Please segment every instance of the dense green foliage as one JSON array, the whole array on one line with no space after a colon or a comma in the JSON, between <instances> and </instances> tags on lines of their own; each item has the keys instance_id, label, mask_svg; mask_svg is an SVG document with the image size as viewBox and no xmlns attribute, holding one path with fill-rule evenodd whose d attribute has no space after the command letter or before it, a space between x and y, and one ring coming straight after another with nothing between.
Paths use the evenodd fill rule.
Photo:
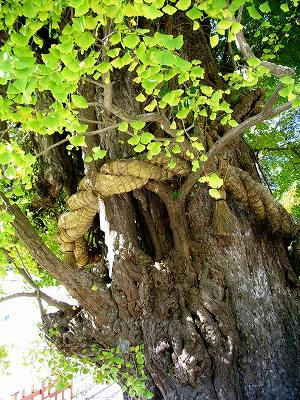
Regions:
<instances>
[{"instance_id":1,"label":"dense green foliage","mask_svg":"<svg viewBox=\"0 0 300 400\"><path fill-rule=\"evenodd\" d=\"M0 372L4 375L8 369L9 368L8 353L8 352L5 346L0 346Z\"/></svg>"},{"instance_id":2,"label":"dense green foliage","mask_svg":"<svg viewBox=\"0 0 300 400\"><path fill-rule=\"evenodd\" d=\"M256 150L257 159L265 174L265 180L274 195L277 199L282 200L284 206L294 215L300 217L299 209L300 197L300 167L299 116L299 111L294 110L290 110L283 115L257 127L250 133L246 136L251 147Z\"/></svg>"},{"instance_id":3,"label":"dense green foliage","mask_svg":"<svg viewBox=\"0 0 300 400\"><path fill-rule=\"evenodd\" d=\"M95 382L101 384L108 383L112 380L120 385L123 391L128 393L132 396L143 396L144 399L152 398L152 393L145 387L146 377L144 370L144 362L143 345L131 347L126 354L122 353L119 348L115 348L107 350L101 350L97 344L93 344L90 348L85 349L80 357L75 355L67 356L59 351L51 345L46 345L45 338L42 334L42 340L33 343L34 346L26 356L26 361L23 365L30 365L39 371L40 379L42 380L46 379L50 370L52 378L57 382L57 388L60 389L69 385L76 375L80 374L83 375L88 374L92 376ZM51 335L57 335L56 329L51 329Z\"/></svg>"}]
</instances>

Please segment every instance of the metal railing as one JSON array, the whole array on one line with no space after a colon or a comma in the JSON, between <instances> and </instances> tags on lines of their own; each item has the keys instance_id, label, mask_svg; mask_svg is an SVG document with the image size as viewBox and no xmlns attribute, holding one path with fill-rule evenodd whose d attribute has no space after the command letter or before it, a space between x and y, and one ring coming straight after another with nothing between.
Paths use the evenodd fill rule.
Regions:
<instances>
[{"instance_id":1,"label":"metal railing","mask_svg":"<svg viewBox=\"0 0 300 400\"><path fill-rule=\"evenodd\" d=\"M48 400L52 399L57 400L73 400L73 385L72 383L68 386L60 390L56 389L55 383L51 383L45 384L43 383L41 389L35 389L33 385L30 393L26 394L25 388L22 390L11 395L11 400Z\"/></svg>"}]
</instances>

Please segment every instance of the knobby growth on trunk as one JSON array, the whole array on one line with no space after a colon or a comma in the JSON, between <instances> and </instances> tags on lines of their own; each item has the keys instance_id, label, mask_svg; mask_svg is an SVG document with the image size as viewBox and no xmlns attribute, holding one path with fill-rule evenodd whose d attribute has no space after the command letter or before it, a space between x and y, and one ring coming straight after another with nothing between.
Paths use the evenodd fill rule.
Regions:
<instances>
[{"instance_id":1,"label":"knobby growth on trunk","mask_svg":"<svg viewBox=\"0 0 300 400\"><path fill-rule=\"evenodd\" d=\"M63 7L56 29L65 40L48 37L41 26L36 32L44 47L36 41L32 48L39 57L41 79L32 111L11 103L13 77L2 82L8 95L6 119L30 132L31 145L40 164L38 191L31 205L34 210L54 208L59 192L67 193L66 210L58 217L58 241L64 256L62 262L43 242L22 210L2 192L3 208L13 216L12 226L37 264L61 282L79 303L77 308L50 298L35 283L24 265L21 269L8 251L7 257L35 291L4 297L0 302L20 295L39 298L45 332L55 326L60 334L51 339L64 353L82 355L95 344L101 349L119 348L126 360L132 347L143 343L148 388L156 399L200 400L297 399L300 394L299 364L300 348L299 334L300 320L299 283L288 259L287 246L299 233L299 225L274 198L261 181L260 172L253 153L241 136L246 130L289 109L297 101L291 94L287 102L277 105L285 84L290 85L296 72L291 68L256 58L241 25L243 10L233 4L216 6L214 1L186 3L181 0L173 7L145 3L142 10L128 2L124 17L128 27L120 26L119 15L100 2L72 2L71 7ZM265 75L279 82L268 98L261 87L242 86L244 79L233 52L248 60L248 76L258 67L256 80ZM64 97L58 86L51 87L43 76L52 63L58 63L50 74L62 74L62 85L75 81L76 88ZM58 308L59 312L47 314L42 305L42 300ZM54 53L69 45L73 47L59 58ZM228 28L234 40L219 39ZM124 394L124 398L138 398L138 391ZM73 50L74 40L77 47L75 60L68 56ZM120 382L126 386L122 366L119 373ZM85 71L78 73L75 62ZM17 112L26 116L21 122ZM152 395L145 391L140 398ZM19 48L16 38L12 47ZM214 36L217 22L220 30Z\"/></svg>"}]
</instances>

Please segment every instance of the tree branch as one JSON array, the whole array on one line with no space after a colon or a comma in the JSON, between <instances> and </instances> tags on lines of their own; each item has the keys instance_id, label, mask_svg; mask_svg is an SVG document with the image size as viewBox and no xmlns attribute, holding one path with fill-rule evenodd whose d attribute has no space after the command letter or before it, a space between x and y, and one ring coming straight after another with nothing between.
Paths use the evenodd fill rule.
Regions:
<instances>
[{"instance_id":1,"label":"tree branch","mask_svg":"<svg viewBox=\"0 0 300 400\"><path fill-rule=\"evenodd\" d=\"M243 4L239 9L238 12L237 21L240 22L241 22L243 12L244 6Z\"/></svg>"},{"instance_id":2,"label":"tree branch","mask_svg":"<svg viewBox=\"0 0 300 400\"><path fill-rule=\"evenodd\" d=\"M86 118L78 118L79 121L84 122L91 124L103 125L104 123L100 121L88 119Z\"/></svg>"},{"instance_id":3,"label":"tree branch","mask_svg":"<svg viewBox=\"0 0 300 400\"><path fill-rule=\"evenodd\" d=\"M119 124L115 124L108 127L101 129L93 131L85 132L82 134L85 136L89 136L93 135L100 134L107 132L111 130L116 129L118 128ZM68 138L65 138L60 141L53 144L36 155L37 158L43 155L52 149L60 145L69 141L70 139L70 137L66 137Z\"/></svg>"},{"instance_id":4,"label":"tree branch","mask_svg":"<svg viewBox=\"0 0 300 400\"><path fill-rule=\"evenodd\" d=\"M209 165L213 158L217 155L227 146L238 137L247 129L265 120L270 119L292 107L293 101L291 101L272 109L265 109L260 113L246 120L241 123L236 127L232 129L221 138L215 144L211 149L208 154L208 160L206 161L206 165Z\"/></svg>"},{"instance_id":5,"label":"tree branch","mask_svg":"<svg viewBox=\"0 0 300 400\"><path fill-rule=\"evenodd\" d=\"M0 298L0 303L3 302L11 300L17 298L22 297L26 297L35 298L37 296L37 292L36 291L34 292L20 292Z\"/></svg>"},{"instance_id":6,"label":"tree branch","mask_svg":"<svg viewBox=\"0 0 300 400\"><path fill-rule=\"evenodd\" d=\"M15 298L22 297L40 298L44 300L47 304L55 307L66 312L68 312L73 311L73 307L70 305L64 302L56 300L50 296L43 292L38 289L36 291L32 292L21 292L6 296L2 298L0 298L0 302L2 302L10 300Z\"/></svg>"},{"instance_id":7,"label":"tree branch","mask_svg":"<svg viewBox=\"0 0 300 400\"><path fill-rule=\"evenodd\" d=\"M279 95L279 91L282 89L283 85L282 83L278 83L278 84L275 90L271 96L266 103L264 108L263 112L266 112L265 113L271 110L273 106L276 102L278 99Z\"/></svg>"},{"instance_id":8,"label":"tree branch","mask_svg":"<svg viewBox=\"0 0 300 400\"><path fill-rule=\"evenodd\" d=\"M292 68L284 66L267 61L261 61L261 65L269 69L272 74L276 76L280 77L284 75L291 75L291 76L295 75L295 70ZM242 30L236 34L236 43L238 48L241 52L245 58L250 58L255 56L251 48L247 42L244 35L243 30Z\"/></svg>"},{"instance_id":9,"label":"tree branch","mask_svg":"<svg viewBox=\"0 0 300 400\"><path fill-rule=\"evenodd\" d=\"M59 260L56 256L43 242L32 226L27 218L16 204L11 204L4 194L0 192L0 196L3 200L9 213L15 217L11 224L15 230L16 234L24 244L31 255L39 265L47 271L55 278L59 280L69 291L73 297L77 299L82 304L86 304L89 299L89 292L88 288L92 286L92 280L84 270L76 269L76 270L71 266ZM110 291L103 287L102 291L100 287L97 292L112 309L114 307L114 303L111 298ZM90 295L95 297L95 293L91 290Z\"/></svg>"},{"instance_id":10,"label":"tree branch","mask_svg":"<svg viewBox=\"0 0 300 400\"><path fill-rule=\"evenodd\" d=\"M35 293L38 300L41 298L47 302L48 304L65 311L70 311L72 310L72 306L67 303L60 301L57 300L48 295L41 291L39 287L34 281L30 275L28 271L27 271L22 258L16 246L15 249L18 255L23 266L23 268L18 267L15 260L8 251L4 248L3 249L7 257L11 259L12 263L18 272L29 285L35 289L36 289ZM9 300L9 298L5 299ZM27 296L26 292L25 295ZM18 297L20 296L15 296ZM35 296L30 296L33 297Z\"/></svg>"},{"instance_id":11,"label":"tree branch","mask_svg":"<svg viewBox=\"0 0 300 400\"><path fill-rule=\"evenodd\" d=\"M96 86L101 87L103 89L105 85L99 82L89 78L84 77L86 78L83 78L83 81L85 81L95 85Z\"/></svg>"},{"instance_id":12,"label":"tree branch","mask_svg":"<svg viewBox=\"0 0 300 400\"><path fill-rule=\"evenodd\" d=\"M193 186L203 174L207 169L208 171L214 161L214 157L218 155L223 151L225 147L229 145L237 138L247 129L267 119L270 119L292 107L293 101L291 101L272 109L265 108L262 112L246 120L241 123L236 127L232 129L227 133L220 139L215 143L208 153L208 158L203 167L199 171L189 174L189 175L184 183L181 188L181 195L180 200L183 202Z\"/></svg>"},{"instance_id":13,"label":"tree branch","mask_svg":"<svg viewBox=\"0 0 300 400\"><path fill-rule=\"evenodd\" d=\"M107 88L107 92L104 95L104 101L100 101L97 103L88 103L91 105L101 106L103 107L112 114L116 116L122 120L128 122L136 120L143 122L156 122L160 124L165 132L171 136L176 138L176 130L170 129L170 122L164 114L154 113L148 113L137 115L131 115L125 112L114 105L111 100L112 98L110 92L111 88Z\"/></svg>"},{"instance_id":14,"label":"tree branch","mask_svg":"<svg viewBox=\"0 0 300 400\"><path fill-rule=\"evenodd\" d=\"M170 205L173 200L172 199L172 191L168 185L164 183L160 182L153 181L149 181L145 186L145 188L157 194L165 204L168 208Z\"/></svg>"}]
</instances>

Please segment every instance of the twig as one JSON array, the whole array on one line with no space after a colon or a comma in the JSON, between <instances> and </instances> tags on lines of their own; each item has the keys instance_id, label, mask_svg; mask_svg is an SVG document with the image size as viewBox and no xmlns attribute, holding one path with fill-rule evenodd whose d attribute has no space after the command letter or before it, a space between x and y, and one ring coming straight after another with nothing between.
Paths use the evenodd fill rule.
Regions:
<instances>
[{"instance_id":1,"label":"twig","mask_svg":"<svg viewBox=\"0 0 300 400\"><path fill-rule=\"evenodd\" d=\"M72 306L68 304L54 299L38 289L36 291L32 292L22 292L16 293L0 298L0 302L8 301L9 300L20 297L30 297L32 298L37 297L39 291L39 294L40 298L47 302L47 304L48 304L62 310L67 311L73 310Z\"/></svg>"},{"instance_id":2,"label":"twig","mask_svg":"<svg viewBox=\"0 0 300 400\"><path fill-rule=\"evenodd\" d=\"M11 295L10 295L0 298L0 303L3 302L16 298L21 297L36 297L36 291L34 292L23 292L15 293Z\"/></svg>"},{"instance_id":3,"label":"twig","mask_svg":"<svg viewBox=\"0 0 300 400\"><path fill-rule=\"evenodd\" d=\"M119 124L115 124L108 127L98 130L86 132L85 131L82 135L86 136L90 136L98 134L104 133L111 130L116 129L118 128ZM47 148L45 149L41 152L36 155L36 159L37 158L43 155L49 151L50 150L70 140L70 137L68 137L64 139L51 145Z\"/></svg>"},{"instance_id":4,"label":"twig","mask_svg":"<svg viewBox=\"0 0 300 400\"><path fill-rule=\"evenodd\" d=\"M100 125L104 123L103 122L94 120L92 120L85 118L78 118L79 121L84 122L91 124L96 124Z\"/></svg>"},{"instance_id":5,"label":"twig","mask_svg":"<svg viewBox=\"0 0 300 400\"><path fill-rule=\"evenodd\" d=\"M94 84L94 85L99 87L104 88L105 85L99 82L89 78L84 77L86 78L83 78L84 81Z\"/></svg>"},{"instance_id":6,"label":"twig","mask_svg":"<svg viewBox=\"0 0 300 400\"><path fill-rule=\"evenodd\" d=\"M292 146L288 147L273 147L255 148L251 148L255 151L270 151L274 152L281 151L292 151L292 152L297 150L298 148L300 151L300 146Z\"/></svg>"},{"instance_id":7,"label":"twig","mask_svg":"<svg viewBox=\"0 0 300 400\"><path fill-rule=\"evenodd\" d=\"M279 91L282 89L283 85L282 83L278 83L276 88L272 95L271 96L266 103L264 108L263 112L267 112L270 111L273 106L276 102L279 96Z\"/></svg>"}]
</instances>

